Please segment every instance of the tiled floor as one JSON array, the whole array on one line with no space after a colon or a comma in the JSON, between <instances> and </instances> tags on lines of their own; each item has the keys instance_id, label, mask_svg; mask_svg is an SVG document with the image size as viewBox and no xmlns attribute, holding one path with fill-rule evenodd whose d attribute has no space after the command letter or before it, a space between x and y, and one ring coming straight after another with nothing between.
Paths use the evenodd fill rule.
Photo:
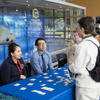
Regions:
<instances>
[{"instance_id":1,"label":"tiled floor","mask_svg":"<svg viewBox=\"0 0 100 100\"><path fill-rule=\"evenodd\" d=\"M1 93L0 94L0 100L21 100L12 96Z\"/></svg>"}]
</instances>

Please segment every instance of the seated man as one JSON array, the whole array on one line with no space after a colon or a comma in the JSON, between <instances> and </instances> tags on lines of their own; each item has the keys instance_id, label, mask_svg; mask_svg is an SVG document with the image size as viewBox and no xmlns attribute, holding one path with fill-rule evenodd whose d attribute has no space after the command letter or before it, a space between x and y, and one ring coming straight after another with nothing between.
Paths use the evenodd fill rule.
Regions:
<instances>
[{"instance_id":1,"label":"seated man","mask_svg":"<svg viewBox=\"0 0 100 100\"><path fill-rule=\"evenodd\" d=\"M30 60L31 68L32 68L31 73L32 76L38 74L42 73L47 71L47 66L49 70L50 70L54 69L51 58L50 54L46 51L46 43L45 39L41 38L38 38L37 40L36 38L35 45L37 47L37 51L33 53Z\"/></svg>"}]
</instances>

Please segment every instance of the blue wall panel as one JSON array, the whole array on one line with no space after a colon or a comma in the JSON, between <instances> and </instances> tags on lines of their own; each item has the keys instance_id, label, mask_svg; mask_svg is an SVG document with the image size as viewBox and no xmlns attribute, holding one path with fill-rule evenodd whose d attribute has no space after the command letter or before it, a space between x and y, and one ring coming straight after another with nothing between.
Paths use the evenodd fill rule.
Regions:
<instances>
[{"instance_id":1,"label":"blue wall panel","mask_svg":"<svg viewBox=\"0 0 100 100\"><path fill-rule=\"evenodd\" d=\"M15 43L16 43L21 46L22 52L22 58L24 59L28 59L29 61L31 56L36 49L35 44L35 40L38 38L44 38L45 36L45 31L48 30L48 23L51 21L53 24L54 19L51 18L51 19L46 18L44 14L45 11L44 10L40 10L40 13L39 18L32 18L32 14L26 14L25 12L21 11L17 12L13 10L8 8L7 10L7 14L5 15L6 14L2 15L3 11L4 10L0 11L0 25L3 25L4 26L13 32L16 37ZM47 51L51 52L59 49L62 49L64 46L59 45L61 40L60 39L56 39L53 37L51 38L46 38L47 44ZM8 57L8 49L7 45L3 45L5 46L0 46L0 56L1 54L0 62L0 66L4 60Z\"/></svg>"},{"instance_id":2,"label":"blue wall panel","mask_svg":"<svg viewBox=\"0 0 100 100\"><path fill-rule=\"evenodd\" d=\"M6 59L8 56L8 46L6 45L4 45L4 58Z\"/></svg>"},{"instance_id":3,"label":"blue wall panel","mask_svg":"<svg viewBox=\"0 0 100 100\"><path fill-rule=\"evenodd\" d=\"M3 46L0 46L0 66L4 60L4 51Z\"/></svg>"}]
</instances>

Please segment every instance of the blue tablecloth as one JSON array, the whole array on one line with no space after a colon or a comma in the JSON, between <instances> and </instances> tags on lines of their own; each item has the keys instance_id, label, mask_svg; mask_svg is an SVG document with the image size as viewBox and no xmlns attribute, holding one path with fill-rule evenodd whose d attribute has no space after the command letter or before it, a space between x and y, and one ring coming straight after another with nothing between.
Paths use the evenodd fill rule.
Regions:
<instances>
[{"instance_id":1,"label":"blue tablecloth","mask_svg":"<svg viewBox=\"0 0 100 100\"><path fill-rule=\"evenodd\" d=\"M26 100L42 100L40 99L45 100L75 100L75 80L69 79L68 74L67 67L69 66L65 66L63 67L49 71L45 73L39 74L25 79L14 82L0 87L0 92L10 95L11 95L18 98ZM21 90L21 89L25 89L26 90ZM30 86L29 84L30 82Z\"/></svg>"}]
</instances>

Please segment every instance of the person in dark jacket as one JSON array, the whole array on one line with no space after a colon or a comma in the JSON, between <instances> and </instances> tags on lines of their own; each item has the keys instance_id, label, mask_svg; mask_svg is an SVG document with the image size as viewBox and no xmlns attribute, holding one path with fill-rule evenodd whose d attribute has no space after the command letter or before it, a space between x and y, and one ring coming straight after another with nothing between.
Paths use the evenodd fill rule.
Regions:
<instances>
[{"instance_id":1,"label":"person in dark jacket","mask_svg":"<svg viewBox=\"0 0 100 100\"><path fill-rule=\"evenodd\" d=\"M17 81L21 79L25 79L26 77L26 71L24 65L24 63L21 57L21 53L22 54L20 46L14 43L11 43L8 47L9 57L2 63L0 72L1 80L1 85L5 85L9 83Z\"/></svg>"}]
</instances>

